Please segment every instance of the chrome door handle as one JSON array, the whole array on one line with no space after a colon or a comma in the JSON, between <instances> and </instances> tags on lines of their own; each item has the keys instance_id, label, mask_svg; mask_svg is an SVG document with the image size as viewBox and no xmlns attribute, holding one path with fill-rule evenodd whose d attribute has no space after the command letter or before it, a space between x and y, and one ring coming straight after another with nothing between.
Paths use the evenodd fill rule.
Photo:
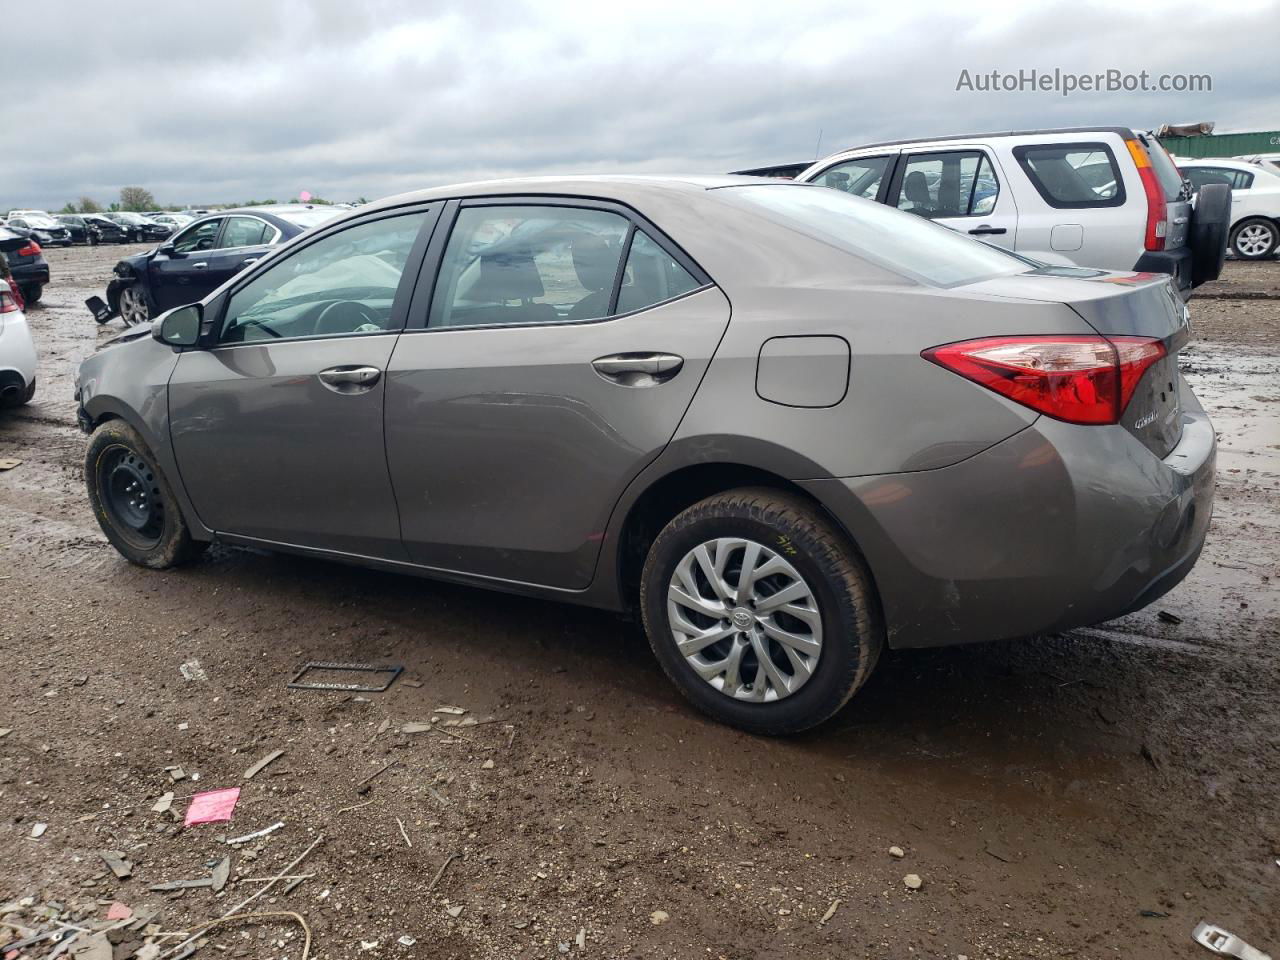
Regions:
<instances>
[{"instance_id":1,"label":"chrome door handle","mask_svg":"<svg viewBox=\"0 0 1280 960\"><path fill-rule=\"evenodd\" d=\"M629 352L601 357L591 362L593 367L603 379L626 386L653 386L671 379L679 372L685 360L678 355L656 352Z\"/></svg>"},{"instance_id":2,"label":"chrome door handle","mask_svg":"<svg viewBox=\"0 0 1280 960\"><path fill-rule=\"evenodd\" d=\"M260 258L256 257L250 257L242 260L242 264L246 265L251 264L255 262Z\"/></svg>"},{"instance_id":3,"label":"chrome door handle","mask_svg":"<svg viewBox=\"0 0 1280 960\"><path fill-rule=\"evenodd\" d=\"M207 262L197 262L192 264L192 268L196 270L201 270L206 269L208 265Z\"/></svg>"},{"instance_id":4,"label":"chrome door handle","mask_svg":"<svg viewBox=\"0 0 1280 960\"><path fill-rule=\"evenodd\" d=\"M327 388L342 394L349 394L367 392L379 381L382 372L378 368L369 366L339 366L320 371L317 376Z\"/></svg>"}]
</instances>

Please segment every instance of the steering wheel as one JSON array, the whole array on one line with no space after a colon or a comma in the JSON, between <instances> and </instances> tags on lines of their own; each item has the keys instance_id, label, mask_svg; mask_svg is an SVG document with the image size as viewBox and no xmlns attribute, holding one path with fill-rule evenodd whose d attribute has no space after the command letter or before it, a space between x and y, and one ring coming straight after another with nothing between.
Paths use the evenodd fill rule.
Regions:
<instances>
[{"instance_id":1,"label":"steering wheel","mask_svg":"<svg viewBox=\"0 0 1280 960\"><path fill-rule=\"evenodd\" d=\"M341 300L328 304L317 316L312 333L316 335L335 333L351 333L363 325L372 325L382 330L382 325L365 304L350 300Z\"/></svg>"}]
</instances>

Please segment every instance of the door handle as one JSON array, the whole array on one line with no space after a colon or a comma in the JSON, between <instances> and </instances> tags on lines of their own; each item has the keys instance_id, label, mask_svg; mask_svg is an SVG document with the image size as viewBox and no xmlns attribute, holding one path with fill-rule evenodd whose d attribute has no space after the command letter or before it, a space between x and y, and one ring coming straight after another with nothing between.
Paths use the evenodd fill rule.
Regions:
<instances>
[{"instance_id":1,"label":"door handle","mask_svg":"<svg viewBox=\"0 0 1280 960\"><path fill-rule=\"evenodd\" d=\"M197 262L192 264L192 268L196 270L201 270L206 269L208 265L207 262Z\"/></svg>"},{"instance_id":2,"label":"door handle","mask_svg":"<svg viewBox=\"0 0 1280 960\"><path fill-rule=\"evenodd\" d=\"M337 366L318 372L318 378L329 389L341 394L350 394L367 392L379 381L382 371L375 367L367 366Z\"/></svg>"},{"instance_id":3,"label":"door handle","mask_svg":"<svg viewBox=\"0 0 1280 960\"><path fill-rule=\"evenodd\" d=\"M246 265L251 264L255 262L260 258L256 257L250 257L242 260L242 264Z\"/></svg>"},{"instance_id":4,"label":"door handle","mask_svg":"<svg viewBox=\"0 0 1280 960\"><path fill-rule=\"evenodd\" d=\"M1002 227L992 227L988 225L982 225L968 231L969 235L1002 235L1007 233L1007 229Z\"/></svg>"},{"instance_id":5,"label":"door handle","mask_svg":"<svg viewBox=\"0 0 1280 960\"><path fill-rule=\"evenodd\" d=\"M623 386L640 387L653 386L667 381L677 375L685 360L677 355L658 352L628 352L598 358L592 362L593 369L604 379Z\"/></svg>"}]
</instances>

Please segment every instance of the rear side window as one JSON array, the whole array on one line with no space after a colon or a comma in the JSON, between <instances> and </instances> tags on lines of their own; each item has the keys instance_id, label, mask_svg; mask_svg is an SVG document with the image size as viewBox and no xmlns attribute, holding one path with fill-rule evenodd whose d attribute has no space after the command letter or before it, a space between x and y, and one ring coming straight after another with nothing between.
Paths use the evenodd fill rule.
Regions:
<instances>
[{"instance_id":1,"label":"rear side window","mask_svg":"<svg viewBox=\"0 0 1280 960\"><path fill-rule=\"evenodd\" d=\"M233 216L228 218L220 246L224 248L232 248L267 244L275 234L274 228L258 218Z\"/></svg>"},{"instance_id":2,"label":"rear side window","mask_svg":"<svg viewBox=\"0 0 1280 960\"><path fill-rule=\"evenodd\" d=\"M616 308L617 313L632 312L682 295L698 288L701 284L658 244L638 229L633 235Z\"/></svg>"},{"instance_id":3,"label":"rear side window","mask_svg":"<svg viewBox=\"0 0 1280 960\"><path fill-rule=\"evenodd\" d=\"M1121 206L1125 201L1123 181L1114 155L1105 143L1074 143L1019 146L1013 149L1015 158L1042 198L1049 206L1062 209Z\"/></svg>"},{"instance_id":4,"label":"rear side window","mask_svg":"<svg viewBox=\"0 0 1280 960\"><path fill-rule=\"evenodd\" d=\"M1232 189L1248 189L1252 184L1254 178L1252 174L1228 168L1210 167L1188 167L1185 171L1187 179L1191 182L1193 189L1197 193L1204 185L1214 183L1222 183L1227 185Z\"/></svg>"},{"instance_id":5,"label":"rear side window","mask_svg":"<svg viewBox=\"0 0 1280 960\"><path fill-rule=\"evenodd\" d=\"M905 165L897 205L901 209L931 219L988 215L994 208L999 189L989 159L980 151L958 151L947 153L930 153L910 156Z\"/></svg>"},{"instance_id":6,"label":"rear side window","mask_svg":"<svg viewBox=\"0 0 1280 960\"><path fill-rule=\"evenodd\" d=\"M869 199L875 199L891 159L890 155L854 159L836 165L828 169L810 182L820 185L841 190L852 195Z\"/></svg>"}]
</instances>

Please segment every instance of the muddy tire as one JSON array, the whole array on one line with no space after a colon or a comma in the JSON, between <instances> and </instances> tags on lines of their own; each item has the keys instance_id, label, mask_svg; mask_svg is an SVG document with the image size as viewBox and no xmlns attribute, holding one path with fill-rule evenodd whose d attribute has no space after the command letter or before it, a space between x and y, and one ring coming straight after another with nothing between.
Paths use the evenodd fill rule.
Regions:
<instances>
[{"instance_id":1,"label":"muddy tire","mask_svg":"<svg viewBox=\"0 0 1280 960\"><path fill-rule=\"evenodd\" d=\"M89 498L96 518L109 541L129 562L156 570L173 567L197 558L209 544L192 538L169 483L156 464L154 455L136 431L122 420L111 420L99 426L91 436L86 454L85 475Z\"/></svg>"},{"instance_id":2,"label":"muddy tire","mask_svg":"<svg viewBox=\"0 0 1280 960\"><path fill-rule=\"evenodd\" d=\"M43 289L42 285L35 284L21 286L20 289L25 303L29 305L39 302L42 296Z\"/></svg>"},{"instance_id":3,"label":"muddy tire","mask_svg":"<svg viewBox=\"0 0 1280 960\"><path fill-rule=\"evenodd\" d=\"M871 674L884 643L879 607L870 576L852 543L820 510L800 496L775 490L751 488L714 495L686 509L667 524L650 548L641 577L641 610L650 645L667 675L694 705L717 720L756 734L779 735L799 732L826 721L843 706Z\"/></svg>"},{"instance_id":4,"label":"muddy tire","mask_svg":"<svg viewBox=\"0 0 1280 960\"><path fill-rule=\"evenodd\" d=\"M1236 256L1242 259L1253 260L1269 259L1274 256L1280 244L1280 229L1275 222L1264 217L1254 217L1243 220L1234 226L1231 234L1230 245Z\"/></svg>"}]
</instances>

